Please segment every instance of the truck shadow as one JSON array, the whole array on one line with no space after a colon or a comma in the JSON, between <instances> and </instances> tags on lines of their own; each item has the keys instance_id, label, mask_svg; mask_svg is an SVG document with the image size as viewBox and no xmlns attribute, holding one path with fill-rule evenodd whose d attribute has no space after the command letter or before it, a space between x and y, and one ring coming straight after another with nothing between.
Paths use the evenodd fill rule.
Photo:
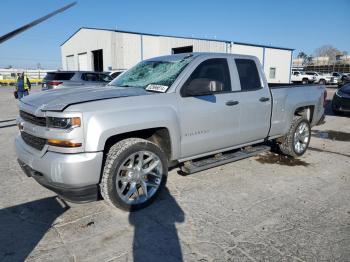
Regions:
<instances>
[{"instance_id":1,"label":"truck shadow","mask_svg":"<svg viewBox=\"0 0 350 262\"><path fill-rule=\"evenodd\" d=\"M177 230L175 224L184 222L185 216L183 211L177 203L175 199L171 196L167 188L165 188L156 201L148 207L139 211L131 212L129 216L129 222L135 227L134 231L133 246L133 261L137 262L144 261L182 261L183 257Z\"/></svg>"},{"instance_id":2,"label":"truck shadow","mask_svg":"<svg viewBox=\"0 0 350 262\"><path fill-rule=\"evenodd\" d=\"M55 220L69 208L67 207L62 207L60 203L56 200L56 197L50 197L2 209L0 209L0 261L24 261L37 245L50 228Z\"/></svg>"}]
</instances>

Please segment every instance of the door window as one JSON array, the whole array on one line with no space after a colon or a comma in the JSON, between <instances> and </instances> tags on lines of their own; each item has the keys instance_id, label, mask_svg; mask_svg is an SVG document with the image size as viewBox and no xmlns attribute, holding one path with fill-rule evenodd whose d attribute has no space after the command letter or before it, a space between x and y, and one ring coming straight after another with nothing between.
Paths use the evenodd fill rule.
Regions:
<instances>
[{"instance_id":1,"label":"door window","mask_svg":"<svg viewBox=\"0 0 350 262\"><path fill-rule=\"evenodd\" d=\"M99 77L100 77L100 81L103 82L108 82L112 81L112 77L108 75L104 74L100 74Z\"/></svg>"},{"instance_id":2,"label":"door window","mask_svg":"<svg viewBox=\"0 0 350 262\"><path fill-rule=\"evenodd\" d=\"M85 81L99 81L99 77L98 74L94 73L86 73L82 74L82 79Z\"/></svg>"},{"instance_id":3,"label":"door window","mask_svg":"<svg viewBox=\"0 0 350 262\"><path fill-rule=\"evenodd\" d=\"M214 59L209 59L203 62L194 70L182 89L180 93L184 96L193 96L208 95L225 92L231 92L231 85L230 74L228 66L227 60L223 58L216 58Z\"/></svg>"},{"instance_id":4,"label":"door window","mask_svg":"<svg viewBox=\"0 0 350 262\"><path fill-rule=\"evenodd\" d=\"M255 90L263 88L262 87L259 74L257 68L255 61L254 61L250 59L235 59L240 80L241 87L241 91L248 91Z\"/></svg>"}]
</instances>

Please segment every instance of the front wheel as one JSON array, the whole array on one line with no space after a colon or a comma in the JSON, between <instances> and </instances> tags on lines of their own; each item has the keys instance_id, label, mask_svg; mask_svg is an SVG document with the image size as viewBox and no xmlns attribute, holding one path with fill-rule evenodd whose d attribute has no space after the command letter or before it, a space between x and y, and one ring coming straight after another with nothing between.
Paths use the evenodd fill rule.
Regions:
<instances>
[{"instance_id":1,"label":"front wheel","mask_svg":"<svg viewBox=\"0 0 350 262\"><path fill-rule=\"evenodd\" d=\"M112 146L109 151L106 160L100 185L101 193L104 199L111 204L124 210L130 211L134 211L145 207L152 203L166 183L168 170L168 166L167 159L163 151L155 144L147 140L136 138L130 138L121 141Z\"/></svg>"},{"instance_id":2,"label":"front wheel","mask_svg":"<svg viewBox=\"0 0 350 262\"><path fill-rule=\"evenodd\" d=\"M307 149L310 142L311 136L311 130L309 122L305 117L299 116L295 116L293 120L290 128L288 132L285 136L280 139L279 148L282 153L289 156L293 157L297 157L303 155Z\"/></svg>"}]
</instances>

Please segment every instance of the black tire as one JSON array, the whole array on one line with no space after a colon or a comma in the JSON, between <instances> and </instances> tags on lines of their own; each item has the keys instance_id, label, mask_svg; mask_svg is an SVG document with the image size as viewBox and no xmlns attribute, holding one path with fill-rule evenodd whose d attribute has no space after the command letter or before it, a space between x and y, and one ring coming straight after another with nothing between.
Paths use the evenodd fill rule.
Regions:
<instances>
[{"instance_id":1,"label":"black tire","mask_svg":"<svg viewBox=\"0 0 350 262\"><path fill-rule=\"evenodd\" d=\"M302 84L305 85L309 83L309 80L307 78L303 78L305 79L302 79Z\"/></svg>"},{"instance_id":2,"label":"black tire","mask_svg":"<svg viewBox=\"0 0 350 262\"><path fill-rule=\"evenodd\" d=\"M301 116L295 116L292 121L292 123L288 132L285 136L280 139L278 145L280 150L282 154L295 158L300 156L304 154L308 147L310 141L311 135L311 130L309 122L305 117ZM294 143L294 133L295 135L297 129L301 123L306 123L309 131L309 138L307 142L306 148L302 152L298 152L295 150Z\"/></svg>"},{"instance_id":3,"label":"black tire","mask_svg":"<svg viewBox=\"0 0 350 262\"><path fill-rule=\"evenodd\" d=\"M336 107L334 106L332 101L332 105L331 108L332 106L332 111L334 114L335 115L342 115L345 113L338 110L334 108Z\"/></svg>"},{"instance_id":4,"label":"black tire","mask_svg":"<svg viewBox=\"0 0 350 262\"><path fill-rule=\"evenodd\" d=\"M340 111L334 109L332 110L334 115L340 116L344 115L344 113Z\"/></svg>"},{"instance_id":5,"label":"black tire","mask_svg":"<svg viewBox=\"0 0 350 262\"><path fill-rule=\"evenodd\" d=\"M324 85L326 85L326 81L323 79L322 78L319 82L319 84Z\"/></svg>"},{"instance_id":6,"label":"black tire","mask_svg":"<svg viewBox=\"0 0 350 262\"><path fill-rule=\"evenodd\" d=\"M108 203L123 210L130 211L135 211L144 208L153 202L161 191L165 186L167 180L168 168L168 162L165 153L155 144L147 140L136 138L128 138L113 145L108 152L104 167L100 186L101 194L104 199ZM139 204L128 204L124 202L122 198L118 195L116 187L117 175L117 171L126 159L133 154L139 151L143 151L145 150L153 153L160 159L162 166L162 175L160 185L154 195L144 202Z\"/></svg>"}]
</instances>

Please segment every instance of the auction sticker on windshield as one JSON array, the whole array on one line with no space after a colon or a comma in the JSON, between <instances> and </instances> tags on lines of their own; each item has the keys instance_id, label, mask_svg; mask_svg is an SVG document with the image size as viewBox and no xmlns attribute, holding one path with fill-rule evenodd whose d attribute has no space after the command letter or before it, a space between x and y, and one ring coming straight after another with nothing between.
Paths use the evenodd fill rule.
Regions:
<instances>
[{"instance_id":1,"label":"auction sticker on windshield","mask_svg":"<svg viewBox=\"0 0 350 262\"><path fill-rule=\"evenodd\" d=\"M165 93L168 89L169 88L168 86L153 84L149 84L145 89L148 91L152 91Z\"/></svg>"}]
</instances>

